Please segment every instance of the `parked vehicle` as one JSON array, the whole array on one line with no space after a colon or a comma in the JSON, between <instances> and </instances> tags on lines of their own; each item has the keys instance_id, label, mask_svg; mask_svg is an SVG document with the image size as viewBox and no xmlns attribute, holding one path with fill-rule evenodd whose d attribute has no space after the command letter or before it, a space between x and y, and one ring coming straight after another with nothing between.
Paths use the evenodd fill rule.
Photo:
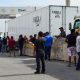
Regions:
<instances>
[{"instance_id":1,"label":"parked vehicle","mask_svg":"<svg viewBox=\"0 0 80 80\"><path fill-rule=\"evenodd\" d=\"M29 35L37 34L39 31L43 31L44 32L48 31L52 34L50 35L59 35L60 31L59 32L59 27L63 27L66 32L66 34L69 34L70 33L69 29L69 25L70 23L74 24L74 16L78 14L80 11L79 12L79 7L75 6L55 6L51 5L46 7L45 7L32 12L26 14L21 16L21 17L16 18L12 20L8 21L8 35L11 35L9 36L13 35L15 39L18 39L18 36L21 34L25 35L29 37Z\"/></svg>"}]
</instances>

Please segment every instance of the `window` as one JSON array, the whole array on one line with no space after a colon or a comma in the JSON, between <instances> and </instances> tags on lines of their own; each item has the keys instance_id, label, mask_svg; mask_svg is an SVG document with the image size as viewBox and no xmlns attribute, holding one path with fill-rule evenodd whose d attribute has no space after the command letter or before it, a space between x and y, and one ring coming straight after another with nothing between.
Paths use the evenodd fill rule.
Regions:
<instances>
[{"instance_id":1,"label":"window","mask_svg":"<svg viewBox=\"0 0 80 80\"><path fill-rule=\"evenodd\" d=\"M80 20L79 19L75 21L74 24L74 29L76 29L80 28Z\"/></svg>"}]
</instances>

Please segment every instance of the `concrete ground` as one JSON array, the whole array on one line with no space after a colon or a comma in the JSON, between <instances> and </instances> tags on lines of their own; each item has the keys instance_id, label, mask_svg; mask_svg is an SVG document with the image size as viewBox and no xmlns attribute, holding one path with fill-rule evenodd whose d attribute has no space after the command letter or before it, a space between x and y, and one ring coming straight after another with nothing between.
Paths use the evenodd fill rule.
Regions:
<instances>
[{"instance_id":1,"label":"concrete ground","mask_svg":"<svg viewBox=\"0 0 80 80\"><path fill-rule=\"evenodd\" d=\"M80 80L80 72L75 70L75 67L74 66L70 67L67 67L67 63L66 62L54 61L46 61L46 74L36 74L36 75L34 74L36 66L35 61L35 59L34 58L30 58L25 56L23 57L24 56L20 57L19 56L15 57L9 57L4 55L0 55L0 80Z\"/></svg>"}]
</instances>

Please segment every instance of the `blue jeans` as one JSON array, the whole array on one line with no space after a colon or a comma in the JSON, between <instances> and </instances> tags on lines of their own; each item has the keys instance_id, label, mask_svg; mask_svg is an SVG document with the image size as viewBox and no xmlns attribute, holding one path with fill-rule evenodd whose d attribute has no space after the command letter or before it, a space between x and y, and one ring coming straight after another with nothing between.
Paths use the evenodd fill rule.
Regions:
<instances>
[{"instance_id":1,"label":"blue jeans","mask_svg":"<svg viewBox=\"0 0 80 80\"><path fill-rule=\"evenodd\" d=\"M45 61L46 59L50 60L51 52L51 46L47 46L49 47L45 47Z\"/></svg>"}]
</instances>

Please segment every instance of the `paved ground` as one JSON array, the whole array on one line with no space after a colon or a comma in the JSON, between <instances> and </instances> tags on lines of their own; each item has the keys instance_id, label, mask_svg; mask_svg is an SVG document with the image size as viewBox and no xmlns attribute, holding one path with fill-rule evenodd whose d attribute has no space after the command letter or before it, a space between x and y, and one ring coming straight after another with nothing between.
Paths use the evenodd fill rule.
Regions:
<instances>
[{"instance_id":1,"label":"paved ground","mask_svg":"<svg viewBox=\"0 0 80 80\"><path fill-rule=\"evenodd\" d=\"M39 74L35 75L34 72L36 67L35 64L35 60L34 58L24 57L18 57L20 56L13 58L15 57L0 56L0 80L80 80L80 72L75 70L75 67L70 67L70 68L65 65L68 65L64 62L54 61L49 61L51 62L46 61L46 74Z\"/></svg>"}]
</instances>

